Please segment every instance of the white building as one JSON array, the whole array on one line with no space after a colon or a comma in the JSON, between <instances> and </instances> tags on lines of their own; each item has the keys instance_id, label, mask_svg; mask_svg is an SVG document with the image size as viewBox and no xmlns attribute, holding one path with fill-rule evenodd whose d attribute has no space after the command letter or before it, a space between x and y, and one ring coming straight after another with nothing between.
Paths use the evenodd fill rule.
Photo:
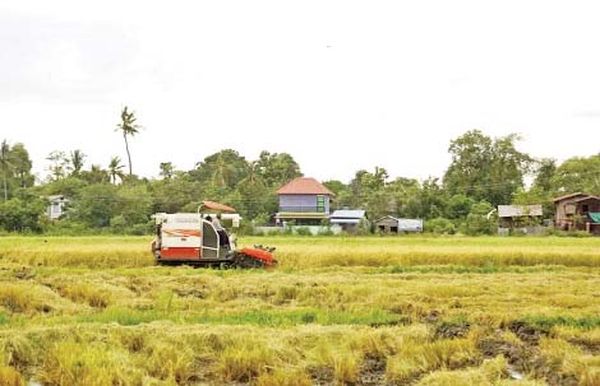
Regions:
<instances>
[{"instance_id":1,"label":"white building","mask_svg":"<svg viewBox=\"0 0 600 386\"><path fill-rule=\"evenodd\" d=\"M69 201L65 197L64 195L53 195L46 198L49 202L46 213L49 219L54 220L58 219L65 213L66 205Z\"/></svg>"}]
</instances>

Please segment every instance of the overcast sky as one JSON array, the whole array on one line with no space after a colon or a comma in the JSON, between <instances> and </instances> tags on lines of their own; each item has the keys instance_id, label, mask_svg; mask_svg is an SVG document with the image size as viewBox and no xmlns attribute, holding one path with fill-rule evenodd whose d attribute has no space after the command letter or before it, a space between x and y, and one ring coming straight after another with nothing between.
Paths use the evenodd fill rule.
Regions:
<instances>
[{"instance_id":1,"label":"overcast sky","mask_svg":"<svg viewBox=\"0 0 600 386\"><path fill-rule=\"evenodd\" d=\"M87 162L107 165L112 155L126 159L122 137L114 131L122 107L127 104L136 112L143 131L131 141L134 172L146 176L157 176L159 162L171 161L180 169L191 169L197 161L222 148L233 148L251 160L263 150L292 153L305 174L319 178L349 180L356 170L381 165L392 175L423 178L442 175L450 160L447 151L449 140L474 127L496 137L514 132L524 135L519 148L535 156L562 159L577 155L586 156L600 152L600 4L596 1L323 1L107 1L17 0L0 2L0 138L24 143L31 153L37 174L44 177L45 157L50 151L80 149L89 156Z\"/></svg>"}]
</instances>

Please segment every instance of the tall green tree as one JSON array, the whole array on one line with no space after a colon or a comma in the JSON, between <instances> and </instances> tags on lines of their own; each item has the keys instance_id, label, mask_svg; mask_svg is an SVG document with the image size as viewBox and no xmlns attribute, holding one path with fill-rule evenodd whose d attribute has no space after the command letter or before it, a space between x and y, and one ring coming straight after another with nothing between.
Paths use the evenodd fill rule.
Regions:
<instances>
[{"instance_id":1,"label":"tall green tree","mask_svg":"<svg viewBox=\"0 0 600 386\"><path fill-rule=\"evenodd\" d=\"M80 178L85 181L89 184L101 184L110 182L110 176L107 170L104 170L100 165L92 164L89 171L82 171L80 174Z\"/></svg>"},{"instance_id":2,"label":"tall green tree","mask_svg":"<svg viewBox=\"0 0 600 386\"><path fill-rule=\"evenodd\" d=\"M556 160L547 158L536 161L535 176L533 187L546 192L551 192L555 189L552 183L557 170Z\"/></svg>"},{"instance_id":3,"label":"tall green tree","mask_svg":"<svg viewBox=\"0 0 600 386\"><path fill-rule=\"evenodd\" d=\"M261 175L257 160L249 164L247 175L238 185L236 190L239 195L239 209L244 217L253 219L260 215L267 215L276 211L277 207L277 199L273 189L269 188L265 183Z\"/></svg>"},{"instance_id":4,"label":"tall green tree","mask_svg":"<svg viewBox=\"0 0 600 386\"><path fill-rule=\"evenodd\" d=\"M600 195L600 155L594 155L589 157L574 157L565 161L557 168L552 180L552 184L555 191L561 193L571 193L580 191L586 193Z\"/></svg>"},{"instance_id":5,"label":"tall green tree","mask_svg":"<svg viewBox=\"0 0 600 386\"><path fill-rule=\"evenodd\" d=\"M266 185L272 187L279 187L297 177L302 176L300 167L291 155L287 153L270 153L267 151L262 151L256 164L257 172L262 178Z\"/></svg>"},{"instance_id":6,"label":"tall green tree","mask_svg":"<svg viewBox=\"0 0 600 386\"><path fill-rule=\"evenodd\" d=\"M471 130L451 142L449 150L452 157L452 161L444 176L444 186L450 195L463 194L477 201L485 200L494 206L510 203L514 192L523 187L523 177L529 170L532 160L530 156L517 150L515 145L520 138L514 134L493 139L478 130Z\"/></svg>"},{"instance_id":7,"label":"tall green tree","mask_svg":"<svg viewBox=\"0 0 600 386\"><path fill-rule=\"evenodd\" d=\"M153 212L163 212L172 213L181 212L186 205L194 202L196 209L203 197L202 193L203 189L202 183L194 180L186 173L180 172L175 174L172 178L168 179L157 180L151 181L150 186L153 198Z\"/></svg>"},{"instance_id":8,"label":"tall green tree","mask_svg":"<svg viewBox=\"0 0 600 386\"><path fill-rule=\"evenodd\" d=\"M70 209L70 218L77 222L82 223L90 227L96 228L109 226L112 217L118 214L119 202L117 194L117 187L106 183L100 183L87 186L81 189L77 198Z\"/></svg>"},{"instance_id":9,"label":"tall green tree","mask_svg":"<svg viewBox=\"0 0 600 386\"><path fill-rule=\"evenodd\" d=\"M174 167L172 163L173 162L161 162L159 166L160 170L159 175L165 179L170 179L173 177L174 171Z\"/></svg>"},{"instance_id":10,"label":"tall green tree","mask_svg":"<svg viewBox=\"0 0 600 386\"><path fill-rule=\"evenodd\" d=\"M121 122L117 126L117 131L120 131L123 135L124 140L128 159L129 169L129 175L132 176L133 175L132 168L132 164L131 155L129 147L128 137L133 137L138 133L141 126L136 123L137 119L133 111L129 111L126 105L121 112Z\"/></svg>"},{"instance_id":11,"label":"tall green tree","mask_svg":"<svg viewBox=\"0 0 600 386\"><path fill-rule=\"evenodd\" d=\"M34 183L34 176L31 174L32 164L29 154L23 143L16 143L11 147L9 157L13 168L14 176L17 180L17 186L21 188L31 187Z\"/></svg>"},{"instance_id":12,"label":"tall green tree","mask_svg":"<svg viewBox=\"0 0 600 386\"><path fill-rule=\"evenodd\" d=\"M249 165L245 158L236 151L231 149L226 149L210 155L196 165L196 169L190 172L190 176L196 180L203 183L208 190L211 190L212 194L218 193L223 194L234 189L238 183L246 177L248 173Z\"/></svg>"},{"instance_id":13,"label":"tall green tree","mask_svg":"<svg viewBox=\"0 0 600 386\"><path fill-rule=\"evenodd\" d=\"M69 165L69 161L65 152L56 150L50 153L46 158L50 163L49 167L50 175L50 179L54 181L61 179L67 176L67 169Z\"/></svg>"},{"instance_id":14,"label":"tall green tree","mask_svg":"<svg viewBox=\"0 0 600 386\"><path fill-rule=\"evenodd\" d=\"M393 190L388 188L388 180L389 176L386 170L380 167L376 167L373 173L363 170L356 171L355 177L351 181L347 188L343 193L336 197L336 207L343 207L360 208L366 210L372 218L377 218L387 214L393 214L396 210Z\"/></svg>"},{"instance_id":15,"label":"tall green tree","mask_svg":"<svg viewBox=\"0 0 600 386\"><path fill-rule=\"evenodd\" d=\"M8 201L8 181L9 175L12 170L12 165L10 161L9 153L10 151L10 146L5 138L0 145L0 167L2 168L3 180L3 185L4 201Z\"/></svg>"}]
</instances>

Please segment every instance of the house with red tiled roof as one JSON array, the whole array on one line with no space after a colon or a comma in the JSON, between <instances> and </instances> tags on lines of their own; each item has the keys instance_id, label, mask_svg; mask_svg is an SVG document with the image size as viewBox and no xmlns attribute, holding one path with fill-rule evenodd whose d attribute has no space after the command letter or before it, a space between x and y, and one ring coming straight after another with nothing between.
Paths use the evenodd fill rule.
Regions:
<instances>
[{"instance_id":1,"label":"house with red tiled roof","mask_svg":"<svg viewBox=\"0 0 600 386\"><path fill-rule=\"evenodd\" d=\"M307 177L298 177L281 187L277 192L279 200L279 211L276 216L276 220L280 224L288 223L292 221L297 225L320 225L322 221L329 218L331 197L335 196L329 189L313 178Z\"/></svg>"}]
</instances>

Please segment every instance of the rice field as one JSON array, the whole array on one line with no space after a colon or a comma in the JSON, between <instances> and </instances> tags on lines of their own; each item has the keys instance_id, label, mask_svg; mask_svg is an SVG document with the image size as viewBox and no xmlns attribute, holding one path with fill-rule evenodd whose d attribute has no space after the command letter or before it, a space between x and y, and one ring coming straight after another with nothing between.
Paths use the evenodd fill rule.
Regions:
<instances>
[{"instance_id":1,"label":"rice field","mask_svg":"<svg viewBox=\"0 0 600 386\"><path fill-rule=\"evenodd\" d=\"M600 238L499 238L367 237L280 237L240 238L240 246L258 243L276 246L280 266L271 270L217 270L154 266L147 237L0 237L0 385L211 385L216 384L267 385L600 385Z\"/></svg>"}]
</instances>

